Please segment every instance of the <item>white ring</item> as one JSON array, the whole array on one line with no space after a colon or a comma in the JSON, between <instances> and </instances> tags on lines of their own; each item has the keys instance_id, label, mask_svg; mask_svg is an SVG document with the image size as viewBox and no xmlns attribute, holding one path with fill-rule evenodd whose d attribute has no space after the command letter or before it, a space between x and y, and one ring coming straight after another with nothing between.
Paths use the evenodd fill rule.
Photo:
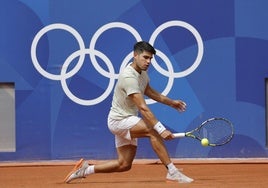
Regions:
<instances>
[{"instance_id":1,"label":"white ring","mask_svg":"<svg viewBox=\"0 0 268 188\"><path fill-rule=\"evenodd\" d=\"M76 96L70 91L66 82L66 78L62 77L61 82L62 87L67 96L73 101L77 103L77 104L86 105L94 105L99 103L106 99L108 97L112 90L114 85L115 80L116 79L111 76L110 78L108 87L103 94L98 97L94 99L88 100L81 99ZM106 63L110 73L108 74L113 75L114 75L114 69L111 62L110 61L104 54L96 50L86 49L82 50L79 50L70 55L64 63L65 66L68 67L72 60L76 57L80 55L81 56L82 55L94 53L94 55L95 55L101 58ZM61 74L65 74L65 70L67 69L62 69L61 72Z\"/></svg>"},{"instance_id":2,"label":"white ring","mask_svg":"<svg viewBox=\"0 0 268 188\"><path fill-rule=\"evenodd\" d=\"M114 28L120 28L124 29L128 31L135 37L136 41L141 41L142 39L138 32L132 27L129 25L125 23L119 22L112 22L105 25L104 25L96 31L91 40L89 47L91 49L95 49L95 47L97 40L101 34L105 32L106 30ZM95 69L103 73L101 74L106 75L105 72L107 73L98 63L95 57L91 52L90 57L90 58ZM119 73L114 75L114 78L118 78Z\"/></svg>"},{"instance_id":3,"label":"white ring","mask_svg":"<svg viewBox=\"0 0 268 188\"><path fill-rule=\"evenodd\" d=\"M31 53L32 61L34 66L41 75L52 80L61 80L63 76L65 78L69 78L71 77L78 72L81 67L83 64L85 56L84 55L80 56L78 61L74 68L70 71L69 72L64 74L65 75L56 75L48 72L42 68L37 58L36 53L37 45L41 37L47 32L51 30L60 29L70 32L75 38L78 42L80 49L84 49L85 47L83 40L80 34L73 28L65 24L52 24L45 27L38 32L34 38L31 47Z\"/></svg>"},{"instance_id":4,"label":"white ring","mask_svg":"<svg viewBox=\"0 0 268 188\"><path fill-rule=\"evenodd\" d=\"M192 66L191 66L187 69L183 71L175 73L172 73L175 75L172 75L176 78L184 77L190 74L198 67L201 62L203 54L204 49L202 39L200 35L196 29L191 25L185 22L176 20L174 20L172 21L166 22L158 27L153 33L149 41L150 44L153 45L156 39L156 38L163 30L173 26L180 26L185 28L192 32L197 42L198 49L198 53L196 58ZM170 76L170 73L165 70L155 62L154 65L157 70L167 77Z\"/></svg>"}]
</instances>

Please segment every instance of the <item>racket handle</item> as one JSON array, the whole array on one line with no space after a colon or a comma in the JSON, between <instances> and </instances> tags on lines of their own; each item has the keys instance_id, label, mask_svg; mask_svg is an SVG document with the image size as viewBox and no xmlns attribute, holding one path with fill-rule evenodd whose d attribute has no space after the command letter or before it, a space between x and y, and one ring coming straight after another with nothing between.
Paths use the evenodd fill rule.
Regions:
<instances>
[{"instance_id":1,"label":"racket handle","mask_svg":"<svg viewBox=\"0 0 268 188\"><path fill-rule=\"evenodd\" d=\"M186 134L184 133L173 133L173 135L176 139L177 138L185 137Z\"/></svg>"}]
</instances>

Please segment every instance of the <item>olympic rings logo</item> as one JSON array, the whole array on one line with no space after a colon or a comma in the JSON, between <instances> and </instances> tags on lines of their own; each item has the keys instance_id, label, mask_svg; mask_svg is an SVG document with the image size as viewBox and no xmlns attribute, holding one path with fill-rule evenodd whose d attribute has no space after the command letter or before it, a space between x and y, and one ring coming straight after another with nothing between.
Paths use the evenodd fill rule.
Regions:
<instances>
[{"instance_id":1,"label":"olympic rings logo","mask_svg":"<svg viewBox=\"0 0 268 188\"><path fill-rule=\"evenodd\" d=\"M125 23L119 22L111 22L98 29L93 36L90 42L89 48L86 48L81 35L73 28L68 25L59 23L49 25L41 29L34 38L31 47L31 56L33 65L40 74L45 77L52 80L57 80L61 82L61 85L66 95L74 102L81 105L95 105L106 99L111 93L119 73L115 73L113 65L109 58L101 52L95 49L95 45L101 34L107 30L114 28L118 28L125 29L133 35L137 41L141 41L142 39L138 32L131 26ZM63 64L60 74L58 75L47 72L40 64L38 61L36 51L38 43L41 37L48 32L55 29L64 30L72 34L77 41L80 49L74 52L67 58ZM195 60L191 66L185 70L178 72L174 72L172 64L167 56L162 52L156 48L156 55L160 57L166 64L167 70L163 69L156 61L155 59L152 59L152 64L157 71L168 78L168 82L162 94L167 95L170 91L173 85L174 79L184 77L192 73L199 65L202 59L204 50L202 38L196 29L191 25L185 22L177 20L173 20L164 23L155 29L150 38L149 43L153 45L158 35L167 28L176 26L185 28L192 33L196 40L198 49L197 55ZM72 93L68 87L66 80L67 79L73 76L79 71L83 64L86 55L89 55L91 61L95 69L102 75L110 80L107 88L103 94L96 98L87 100L79 98ZM122 61L119 72L132 60L132 51ZM96 56L106 63L108 71L104 70L97 61ZM71 70L67 72L67 70L72 61L79 56L77 64ZM151 104L155 102L153 99L146 99L146 104Z\"/></svg>"}]
</instances>

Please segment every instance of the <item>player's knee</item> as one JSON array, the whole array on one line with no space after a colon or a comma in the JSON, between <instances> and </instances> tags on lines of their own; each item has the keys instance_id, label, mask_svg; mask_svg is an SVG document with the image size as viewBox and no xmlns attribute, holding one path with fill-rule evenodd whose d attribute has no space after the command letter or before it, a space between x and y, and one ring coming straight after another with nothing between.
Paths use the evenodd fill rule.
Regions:
<instances>
[{"instance_id":1,"label":"player's knee","mask_svg":"<svg viewBox=\"0 0 268 188\"><path fill-rule=\"evenodd\" d=\"M122 168L123 171L129 171L131 169L132 165L130 164L126 164L128 165L124 165Z\"/></svg>"},{"instance_id":2,"label":"player's knee","mask_svg":"<svg viewBox=\"0 0 268 188\"><path fill-rule=\"evenodd\" d=\"M132 165L131 163L123 162L121 162L120 165L120 171L127 171L131 169Z\"/></svg>"}]
</instances>

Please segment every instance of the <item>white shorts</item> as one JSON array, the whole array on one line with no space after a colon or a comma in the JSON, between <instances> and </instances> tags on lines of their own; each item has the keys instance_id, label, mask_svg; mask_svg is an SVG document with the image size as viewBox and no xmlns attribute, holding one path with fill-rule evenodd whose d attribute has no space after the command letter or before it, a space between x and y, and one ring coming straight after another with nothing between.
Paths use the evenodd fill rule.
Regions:
<instances>
[{"instance_id":1,"label":"white shorts","mask_svg":"<svg viewBox=\"0 0 268 188\"><path fill-rule=\"evenodd\" d=\"M115 120L108 117L108 127L111 132L115 135L115 144L117 148L126 145L133 145L137 146L137 138L131 138L130 131L130 129L138 123L141 119L140 117L135 116L131 116L122 120Z\"/></svg>"}]
</instances>

